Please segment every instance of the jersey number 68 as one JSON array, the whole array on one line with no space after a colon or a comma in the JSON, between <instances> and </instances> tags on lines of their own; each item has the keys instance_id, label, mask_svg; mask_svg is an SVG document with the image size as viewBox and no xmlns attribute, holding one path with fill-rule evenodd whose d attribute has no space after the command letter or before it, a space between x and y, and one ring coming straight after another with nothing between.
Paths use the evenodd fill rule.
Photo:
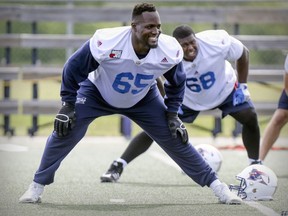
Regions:
<instances>
[{"instance_id":1,"label":"jersey number 68","mask_svg":"<svg viewBox=\"0 0 288 216\"><path fill-rule=\"evenodd\" d=\"M203 89L206 90L212 87L215 82L216 81L215 76L213 72L210 71L206 73L201 75L199 78L191 77L193 78L187 78L186 81L186 85L188 88L189 89L194 92L199 92L203 90Z\"/></svg>"}]
</instances>

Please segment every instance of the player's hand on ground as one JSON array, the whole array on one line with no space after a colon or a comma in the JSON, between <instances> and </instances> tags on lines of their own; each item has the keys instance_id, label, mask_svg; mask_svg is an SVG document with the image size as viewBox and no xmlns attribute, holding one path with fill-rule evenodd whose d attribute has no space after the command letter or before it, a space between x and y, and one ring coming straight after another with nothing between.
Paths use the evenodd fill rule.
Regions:
<instances>
[{"instance_id":1,"label":"player's hand on ground","mask_svg":"<svg viewBox=\"0 0 288 216\"><path fill-rule=\"evenodd\" d=\"M173 138L177 138L178 134L181 138L183 143L186 144L188 143L188 134L185 126L181 120L179 118L177 113L167 112L168 125L171 132Z\"/></svg>"},{"instance_id":2,"label":"player's hand on ground","mask_svg":"<svg viewBox=\"0 0 288 216\"><path fill-rule=\"evenodd\" d=\"M236 106L245 102L249 100L250 100L250 94L248 90L248 87L246 83L239 83L235 92L234 91L233 100L233 105Z\"/></svg>"},{"instance_id":3,"label":"player's hand on ground","mask_svg":"<svg viewBox=\"0 0 288 216\"><path fill-rule=\"evenodd\" d=\"M62 107L56 116L54 122L54 131L56 132L59 137L63 137L67 135L68 135L69 132L74 126L76 118L75 113L75 105L70 103L66 103L64 102Z\"/></svg>"}]
</instances>

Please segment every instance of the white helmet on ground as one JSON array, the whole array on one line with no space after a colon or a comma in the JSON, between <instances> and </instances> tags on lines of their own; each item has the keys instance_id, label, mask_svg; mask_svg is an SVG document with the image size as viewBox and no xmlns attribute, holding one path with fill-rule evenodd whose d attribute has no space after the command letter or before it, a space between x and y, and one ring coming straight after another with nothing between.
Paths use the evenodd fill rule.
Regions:
<instances>
[{"instance_id":1,"label":"white helmet on ground","mask_svg":"<svg viewBox=\"0 0 288 216\"><path fill-rule=\"evenodd\" d=\"M200 154L203 158L210 166L215 172L218 172L220 170L223 158L222 155L219 150L215 147L211 145L207 144L197 144L199 145L195 145L195 148Z\"/></svg>"},{"instance_id":2,"label":"white helmet on ground","mask_svg":"<svg viewBox=\"0 0 288 216\"><path fill-rule=\"evenodd\" d=\"M245 168L242 172L237 175L236 174L236 179L240 181L240 185L230 185L230 190L238 192L237 193L237 195L243 199L248 200L273 200L273 196L276 190L277 186L277 180L278 180L276 175L271 169L266 166L257 164L253 165L251 165Z\"/></svg>"}]
</instances>

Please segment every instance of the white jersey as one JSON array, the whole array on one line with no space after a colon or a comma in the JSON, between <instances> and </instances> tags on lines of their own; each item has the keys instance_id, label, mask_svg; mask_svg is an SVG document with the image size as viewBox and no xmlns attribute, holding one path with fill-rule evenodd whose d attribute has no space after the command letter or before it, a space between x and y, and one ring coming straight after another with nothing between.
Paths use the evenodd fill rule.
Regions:
<instances>
[{"instance_id":1,"label":"white jersey","mask_svg":"<svg viewBox=\"0 0 288 216\"><path fill-rule=\"evenodd\" d=\"M177 41L172 37L167 35L161 34L158 40L158 47L151 49L145 58L141 59L138 58L134 51L131 40L131 26L127 27L118 27L114 28L97 30L90 40L90 49L92 54L96 61L100 64L96 71L89 74L88 78L98 89L105 100L112 106L120 108L128 108L134 105L142 99L147 93L152 85L156 83L155 80L181 61L183 57L183 52L181 47Z\"/></svg>"},{"instance_id":2,"label":"white jersey","mask_svg":"<svg viewBox=\"0 0 288 216\"><path fill-rule=\"evenodd\" d=\"M222 103L232 91L235 85L237 78L236 74L232 66L227 60L232 60L234 61L240 58L243 52L243 44L238 40L228 35L227 31L221 30L208 30L196 34L196 38L198 49L198 54L193 62L183 61L184 68L186 72L187 79L184 99L183 104L191 109L199 111L213 109Z\"/></svg>"}]
</instances>

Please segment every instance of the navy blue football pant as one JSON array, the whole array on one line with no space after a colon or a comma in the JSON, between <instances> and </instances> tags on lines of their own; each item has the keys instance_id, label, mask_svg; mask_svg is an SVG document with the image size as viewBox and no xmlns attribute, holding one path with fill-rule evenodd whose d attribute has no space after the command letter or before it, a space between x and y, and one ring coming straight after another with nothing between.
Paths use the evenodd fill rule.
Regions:
<instances>
[{"instance_id":1,"label":"navy blue football pant","mask_svg":"<svg viewBox=\"0 0 288 216\"><path fill-rule=\"evenodd\" d=\"M101 116L105 116L113 114L119 114L127 116L141 127L180 167L185 173L197 183L202 186L209 186L217 177L210 167L190 143L186 145L182 143L180 138L172 138L167 122L165 113L166 107L162 98L158 92L156 85L152 87L146 96L142 100L132 107L123 109L113 107L104 101L96 87L88 80L82 82L77 94L76 111L76 121L75 126L66 137L60 137L54 132L48 137L40 165L34 176L34 181L41 184L46 185L53 183L56 170L58 169L62 161L84 136L90 123L95 119Z\"/></svg>"}]
</instances>

